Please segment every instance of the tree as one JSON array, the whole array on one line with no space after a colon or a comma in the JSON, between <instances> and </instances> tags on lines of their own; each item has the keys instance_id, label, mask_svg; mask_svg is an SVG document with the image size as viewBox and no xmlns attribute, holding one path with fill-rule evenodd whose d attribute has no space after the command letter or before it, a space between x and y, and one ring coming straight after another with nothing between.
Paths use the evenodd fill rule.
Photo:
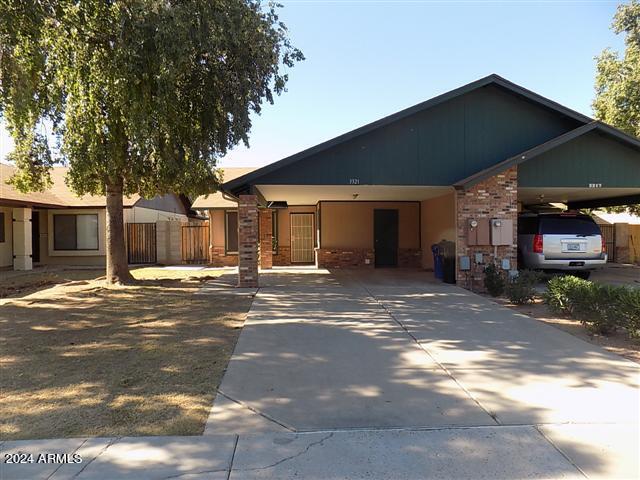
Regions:
<instances>
[{"instance_id":1,"label":"tree","mask_svg":"<svg viewBox=\"0 0 640 480\"><path fill-rule=\"evenodd\" d=\"M16 144L10 158L17 165L17 173L10 181L21 191L45 189L50 183L49 170L59 160L69 165L67 182L77 194L107 195L107 281L112 283L130 280L125 253L122 196L138 193L148 198L170 192L198 195L215 191L222 179L215 160L240 142L248 143L252 112L260 113L262 103L283 92L289 76L281 70L305 58L290 43L285 25L279 20L275 4L262 5L259 0L84 0L80 2L73 0L0 0L0 114ZM49 138L55 138L55 149L49 145Z\"/></svg>"},{"instance_id":2,"label":"tree","mask_svg":"<svg viewBox=\"0 0 640 480\"><path fill-rule=\"evenodd\" d=\"M620 129L633 136L640 137L640 2L636 0L619 6L613 20L612 28L616 34L625 33L625 49L624 58L620 58L618 53L606 48L597 59L596 94L593 106L597 118ZM640 216L640 204L612 207L606 210L617 212L629 211Z\"/></svg>"}]
</instances>

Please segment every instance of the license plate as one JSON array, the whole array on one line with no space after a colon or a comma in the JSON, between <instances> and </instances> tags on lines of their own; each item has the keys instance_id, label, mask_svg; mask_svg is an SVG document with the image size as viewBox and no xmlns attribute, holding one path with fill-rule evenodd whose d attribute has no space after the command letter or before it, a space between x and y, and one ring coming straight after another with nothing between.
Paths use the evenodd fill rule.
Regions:
<instances>
[{"instance_id":1,"label":"license plate","mask_svg":"<svg viewBox=\"0 0 640 480\"><path fill-rule=\"evenodd\" d=\"M567 250L570 251L580 251L580 244L578 243L568 243L567 246Z\"/></svg>"}]
</instances>

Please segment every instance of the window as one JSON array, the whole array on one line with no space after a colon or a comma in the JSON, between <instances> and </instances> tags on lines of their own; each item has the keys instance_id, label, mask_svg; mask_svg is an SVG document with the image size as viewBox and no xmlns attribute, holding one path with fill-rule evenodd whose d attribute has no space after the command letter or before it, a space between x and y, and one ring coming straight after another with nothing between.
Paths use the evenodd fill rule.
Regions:
<instances>
[{"instance_id":1,"label":"window","mask_svg":"<svg viewBox=\"0 0 640 480\"><path fill-rule=\"evenodd\" d=\"M601 235L599 227L591 217L585 216L546 216L541 218L540 233L545 234L578 235Z\"/></svg>"},{"instance_id":2,"label":"window","mask_svg":"<svg viewBox=\"0 0 640 480\"><path fill-rule=\"evenodd\" d=\"M237 211L225 211L225 253L238 253L238 216Z\"/></svg>"},{"instance_id":3,"label":"window","mask_svg":"<svg viewBox=\"0 0 640 480\"><path fill-rule=\"evenodd\" d=\"M0 243L4 243L5 241L5 214L2 212L0 212Z\"/></svg>"},{"instance_id":4,"label":"window","mask_svg":"<svg viewBox=\"0 0 640 480\"><path fill-rule=\"evenodd\" d=\"M273 254L277 254L278 250L278 212L279 211L275 210L272 213L272 250Z\"/></svg>"},{"instance_id":5,"label":"window","mask_svg":"<svg viewBox=\"0 0 640 480\"><path fill-rule=\"evenodd\" d=\"M54 223L54 250L98 250L98 214L80 214L76 215L70 214L57 214L53 216Z\"/></svg>"}]
</instances>

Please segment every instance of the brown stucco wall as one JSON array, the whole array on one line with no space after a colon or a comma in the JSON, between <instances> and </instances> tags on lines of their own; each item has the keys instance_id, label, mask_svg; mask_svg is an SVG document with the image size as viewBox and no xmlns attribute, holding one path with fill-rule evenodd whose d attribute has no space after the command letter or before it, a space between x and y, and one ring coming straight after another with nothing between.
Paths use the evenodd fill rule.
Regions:
<instances>
[{"instance_id":1,"label":"brown stucco wall","mask_svg":"<svg viewBox=\"0 0 640 480\"><path fill-rule=\"evenodd\" d=\"M453 191L449 194L426 200L421 202L421 219L422 263L422 267L426 269L433 269L433 256L431 250L432 245L443 240L456 241L456 224L455 195Z\"/></svg>"},{"instance_id":2,"label":"brown stucco wall","mask_svg":"<svg viewBox=\"0 0 640 480\"><path fill-rule=\"evenodd\" d=\"M355 202L321 202L321 235L320 244L322 249L341 248L366 249L373 249L373 226L375 209L397 209L399 216L399 249L420 249L420 206L418 202Z\"/></svg>"},{"instance_id":3,"label":"brown stucco wall","mask_svg":"<svg viewBox=\"0 0 640 480\"><path fill-rule=\"evenodd\" d=\"M236 253L230 254L226 254L225 249L225 214L226 210L222 209L209 209L210 241L210 261L211 265L220 267L225 266L234 266L238 265L238 256Z\"/></svg>"}]
</instances>

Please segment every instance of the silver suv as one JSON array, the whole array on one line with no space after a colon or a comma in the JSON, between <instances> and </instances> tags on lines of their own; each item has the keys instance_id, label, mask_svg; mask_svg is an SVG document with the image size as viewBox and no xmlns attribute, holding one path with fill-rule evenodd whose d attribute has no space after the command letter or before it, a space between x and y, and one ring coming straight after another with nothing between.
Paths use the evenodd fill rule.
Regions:
<instances>
[{"instance_id":1,"label":"silver suv","mask_svg":"<svg viewBox=\"0 0 640 480\"><path fill-rule=\"evenodd\" d=\"M590 216L576 213L527 213L519 216L518 223L518 254L519 266L532 269L574 271L578 275L584 278L588 277L591 270L604 266L607 261L604 239L599 227Z\"/></svg>"}]
</instances>

